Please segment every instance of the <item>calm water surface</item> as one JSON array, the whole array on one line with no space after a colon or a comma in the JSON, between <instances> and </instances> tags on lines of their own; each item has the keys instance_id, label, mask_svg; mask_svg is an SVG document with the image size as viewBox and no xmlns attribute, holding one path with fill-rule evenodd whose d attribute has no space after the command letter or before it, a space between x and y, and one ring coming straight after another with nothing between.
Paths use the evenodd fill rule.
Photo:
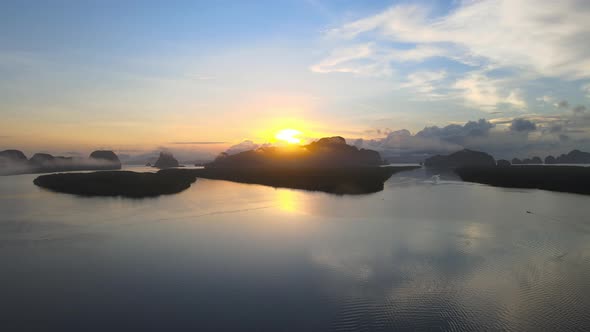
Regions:
<instances>
[{"instance_id":1,"label":"calm water surface","mask_svg":"<svg viewBox=\"0 0 590 332\"><path fill-rule=\"evenodd\" d=\"M200 179L184 193L152 199L86 198L48 192L32 185L35 175L0 177L0 323L3 330L94 330L289 331L479 330L590 330L590 197L535 190L502 189L450 180L430 181L431 175L419 170L394 175L381 193L361 196L343 196Z\"/></svg>"}]
</instances>

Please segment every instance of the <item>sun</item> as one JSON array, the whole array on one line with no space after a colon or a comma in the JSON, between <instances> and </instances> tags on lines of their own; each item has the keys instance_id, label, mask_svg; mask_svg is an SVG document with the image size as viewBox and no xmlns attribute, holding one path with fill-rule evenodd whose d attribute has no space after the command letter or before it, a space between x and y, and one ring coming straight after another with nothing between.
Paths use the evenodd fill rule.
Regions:
<instances>
[{"instance_id":1,"label":"sun","mask_svg":"<svg viewBox=\"0 0 590 332\"><path fill-rule=\"evenodd\" d=\"M294 137L301 134L301 132L297 130L293 129L283 129L278 132L275 136L276 139L286 142L290 144L299 144L301 141L301 139Z\"/></svg>"}]
</instances>

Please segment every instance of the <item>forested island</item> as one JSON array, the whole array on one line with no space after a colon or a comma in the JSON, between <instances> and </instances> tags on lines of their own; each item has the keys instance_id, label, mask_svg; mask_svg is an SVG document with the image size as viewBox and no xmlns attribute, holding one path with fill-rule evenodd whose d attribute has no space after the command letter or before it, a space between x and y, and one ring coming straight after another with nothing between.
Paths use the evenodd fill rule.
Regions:
<instances>
[{"instance_id":1,"label":"forested island","mask_svg":"<svg viewBox=\"0 0 590 332\"><path fill-rule=\"evenodd\" d=\"M538 189L581 194L590 194L590 167L576 166L557 166L552 162L547 165L541 165L542 161L539 157L527 158L522 161L518 159L512 161L502 160L495 161L493 157L487 153L465 149L446 156L435 156L425 160L425 166L432 168L444 168L453 170L464 181L472 182L501 187L517 188ZM573 164L588 161L590 154L573 149L570 153L561 155L557 160ZM550 160L555 162L555 158Z\"/></svg>"},{"instance_id":2,"label":"forested island","mask_svg":"<svg viewBox=\"0 0 590 332\"><path fill-rule=\"evenodd\" d=\"M342 137L328 137L304 146L274 147L267 147L231 155L224 154L201 169L171 169L161 170L155 173L113 172L101 172L82 174L59 174L39 176L34 184L54 191L87 196L106 196L147 197L179 192L187 188L198 178L215 179L246 183L323 192L342 195L347 194L363 194L377 192L383 190L383 184L394 173L416 168L418 166L398 167L381 167L382 161L378 152L370 150L360 149L346 144ZM160 158L173 161L172 155L166 155ZM172 162L158 167L170 166Z\"/></svg>"},{"instance_id":3,"label":"forested island","mask_svg":"<svg viewBox=\"0 0 590 332\"><path fill-rule=\"evenodd\" d=\"M224 153L201 169L177 169L179 162L169 153L161 153L155 166L163 169L156 173L114 172L102 172L82 174L56 174L41 176L35 180L35 184L54 191L87 196L151 197L160 195L176 193L186 189L198 178L203 178L323 192L342 195L371 193L383 190L385 181L394 173L414 169L418 166L384 167L382 158L377 151L361 149L347 144L344 138L336 136L323 138L306 145L263 147L230 155ZM485 152L464 149L447 155L436 155L425 160L424 166L433 169L448 169L458 174L462 180L495 186L519 188L533 188L590 195L590 167L533 165L543 161L539 157L525 158L525 162L512 163L507 160L497 160ZM118 158L112 151L94 151L84 163L69 161L62 162L59 158L44 154L36 154L28 161L21 151L9 150L0 153L0 157L7 158L35 168L28 170L48 171L100 169L121 168ZM587 161L590 154L575 150L550 160L575 163Z\"/></svg>"},{"instance_id":4,"label":"forested island","mask_svg":"<svg viewBox=\"0 0 590 332\"><path fill-rule=\"evenodd\" d=\"M539 189L590 195L590 167L566 166L551 166L529 165L527 166L499 167L465 167L456 169L455 171L463 181L473 182L501 187Z\"/></svg>"},{"instance_id":5,"label":"forested island","mask_svg":"<svg viewBox=\"0 0 590 332\"><path fill-rule=\"evenodd\" d=\"M83 196L117 196L135 198L155 197L155 196L178 193L189 188L192 183L196 181L196 174L184 170L173 169L169 170L162 170L155 173L143 173L127 171L104 171L88 173L63 173L44 175L38 177L34 180L34 184L40 187L48 189L52 191Z\"/></svg>"}]
</instances>

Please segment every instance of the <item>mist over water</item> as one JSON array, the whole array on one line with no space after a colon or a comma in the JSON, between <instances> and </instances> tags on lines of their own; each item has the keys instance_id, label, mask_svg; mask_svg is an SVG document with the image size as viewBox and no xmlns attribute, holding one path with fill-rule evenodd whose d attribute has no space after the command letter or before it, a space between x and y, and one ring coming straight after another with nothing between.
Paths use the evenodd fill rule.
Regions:
<instances>
[{"instance_id":1,"label":"mist over water","mask_svg":"<svg viewBox=\"0 0 590 332\"><path fill-rule=\"evenodd\" d=\"M32 184L35 174L0 178L0 265L0 320L10 329L100 330L140 328L144 330L371 331L414 329L480 330L582 330L590 325L590 228L587 214L590 197L536 190L504 189L460 182L450 174L431 173L423 169L393 175L382 192L360 196L343 196L200 179L186 191L176 195L140 200L113 198L84 198L42 190Z\"/></svg>"},{"instance_id":2,"label":"mist over water","mask_svg":"<svg viewBox=\"0 0 590 332\"><path fill-rule=\"evenodd\" d=\"M5 159L0 161L2 161L0 169L0 176L14 175L17 174L52 172L52 170L59 169L67 170L69 169L80 170L87 169L92 170L104 168L114 168L120 166L120 163L107 160L97 159L75 158L69 159L55 159L36 166L26 162L17 162Z\"/></svg>"}]
</instances>

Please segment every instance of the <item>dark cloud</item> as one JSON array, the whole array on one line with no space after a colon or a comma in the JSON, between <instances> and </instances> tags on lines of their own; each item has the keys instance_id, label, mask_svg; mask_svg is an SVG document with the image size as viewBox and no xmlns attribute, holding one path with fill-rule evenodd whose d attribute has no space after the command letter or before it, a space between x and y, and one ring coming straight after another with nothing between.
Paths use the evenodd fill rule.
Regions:
<instances>
[{"instance_id":1,"label":"dark cloud","mask_svg":"<svg viewBox=\"0 0 590 332\"><path fill-rule=\"evenodd\" d=\"M590 141L587 136L590 131L590 114L586 113L578 114L568 112L563 114L543 115L533 114L516 118L505 118L488 121L483 119L476 121L470 121L462 125L454 124L442 127L434 126L425 128L414 135L406 130L394 131L382 138L367 140L359 139L352 141L356 146L377 150L385 157L393 157L413 155L415 156L431 154L445 154L465 148L487 152L498 158L509 158L536 155L542 156L566 153L574 149L590 151ZM537 135L525 135L534 130Z\"/></svg>"},{"instance_id":2,"label":"dark cloud","mask_svg":"<svg viewBox=\"0 0 590 332\"><path fill-rule=\"evenodd\" d=\"M586 107L582 105L579 105L575 107L571 110L575 113L584 113L586 111Z\"/></svg>"},{"instance_id":3,"label":"dark cloud","mask_svg":"<svg viewBox=\"0 0 590 332\"><path fill-rule=\"evenodd\" d=\"M353 141L354 145L360 148L367 148L380 151L384 156L403 155L410 154L417 155L443 153L448 153L462 149L471 139L478 137L486 137L495 125L484 119L476 121L469 121L463 125L453 124L442 127L434 126L425 128L413 136L410 131L405 129L394 131L387 134L384 138L370 140L358 139Z\"/></svg>"},{"instance_id":4,"label":"dark cloud","mask_svg":"<svg viewBox=\"0 0 590 332\"><path fill-rule=\"evenodd\" d=\"M485 119L481 119L477 121L470 121L463 125L455 124L448 125L444 127L439 127L435 126L431 127L426 127L415 135L419 137L440 139L447 142L462 145L469 137L475 137L486 136L495 125Z\"/></svg>"},{"instance_id":5,"label":"dark cloud","mask_svg":"<svg viewBox=\"0 0 590 332\"><path fill-rule=\"evenodd\" d=\"M510 126L510 130L514 132L527 132L536 130L536 124L530 121L523 118L517 118L512 121L512 122Z\"/></svg>"},{"instance_id":6,"label":"dark cloud","mask_svg":"<svg viewBox=\"0 0 590 332\"><path fill-rule=\"evenodd\" d=\"M569 108L569 102L565 100L562 100L560 101L555 105L559 108Z\"/></svg>"}]
</instances>

